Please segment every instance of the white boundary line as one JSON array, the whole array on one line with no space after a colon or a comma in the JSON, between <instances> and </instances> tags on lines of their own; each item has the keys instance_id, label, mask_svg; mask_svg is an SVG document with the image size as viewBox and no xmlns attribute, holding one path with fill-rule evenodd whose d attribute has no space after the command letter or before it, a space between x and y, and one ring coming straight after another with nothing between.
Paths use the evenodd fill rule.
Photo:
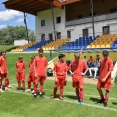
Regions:
<instances>
[{"instance_id":1,"label":"white boundary line","mask_svg":"<svg viewBox=\"0 0 117 117\"><path fill-rule=\"evenodd\" d=\"M95 97L99 98L100 96L93 95L85 94L84 93L85 96L90 97ZM76 93L69 92L65 92L64 90L64 94L74 94ZM110 97L109 99L112 100L117 100L117 98ZM44 88L44 90L52 91L53 93L53 90L47 89ZM16 84L12 84L12 85L17 86Z\"/></svg>"},{"instance_id":2,"label":"white boundary line","mask_svg":"<svg viewBox=\"0 0 117 117\"><path fill-rule=\"evenodd\" d=\"M90 104L85 103L84 105L86 106L98 108L107 110L116 111L117 113L117 109L113 108L106 107L98 106ZM25 93L16 91L8 91L10 92L22 94L26 95L30 95L31 97L32 94ZM80 104L78 102L67 100L63 100L60 102L66 102L76 104ZM47 99L49 99L51 98L47 96L43 96ZM50 99L52 100L61 101L58 99Z\"/></svg>"}]
</instances>

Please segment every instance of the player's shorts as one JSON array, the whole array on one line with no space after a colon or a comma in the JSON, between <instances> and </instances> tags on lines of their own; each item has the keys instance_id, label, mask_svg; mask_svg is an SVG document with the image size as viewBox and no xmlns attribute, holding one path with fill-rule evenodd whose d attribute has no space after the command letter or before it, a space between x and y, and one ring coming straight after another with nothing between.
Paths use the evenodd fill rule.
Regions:
<instances>
[{"instance_id":1,"label":"player's shorts","mask_svg":"<svg viewBox=\"0 0 117 117\"><path fill-rule=\"evenodd\" d=\"M57 80L58 78L58 82L55 82L54 87L62 87L66 85L65 77L66 79L65 75L64 77L59 77L58 75Z\"/></svg>"},{"instance_id":2,"label":"player's shorts","mask_svg":"<svg viewBox=\"0 0 117 117\"><path fill-rule=\"evenodd\" d=\"M34 73L30 73L28 77L28 82L34 82L35 78L35 77Z\"/></svg>"},{"instance_id":3,"label":"player's shorts","mask_svg":"<svg viewBox=\"0 0 117 117\"><path fill-rule=\"evenodd\" d=\"M84 87L84 77L83 76L73 75L72 80L72 86L73 88L77 88Z\"/></svg>"},{"instance_id":4,"label":"player's shorts","mask_svg":"<svg viewBox=\"0 0 117 117\"><path fill-rule=\"evenodd\" d=\"M98 79L97 88L104 88L106 90L110 90L111 86L111 82L102 82L99 80Z\"/></svg>"},{"instance_id":5,"label":"player's shorts","mask_svg":"<svg viewBox=\"0 0 117 117\"><path fill-rule=\"evenodd\" d=\"M21 73L17 72L16 75L16 79L19 80L25 80L25 73L23 72Z\"/></svg>"},{"instance_id":6,"label":"player's shorts","mask_svg":"<svg viewBox=\"0 0 117 117\"><path fill-rule=\"evenodd\" d=\"M7 78L8 78L8 73L1 74L0 72L0 79Z\"/></svg>"},{"instance_id":7,"label":"player's shorts","mask_svg":"<svg viewBox=\"0 0 117 117\"><path fill-rule=\"evenodd\" d=\"M37 84L40 82L45 82L46 81L46 77L44 76L38 76L36 77L34 82Z\"/></svg>"}]
</instances>

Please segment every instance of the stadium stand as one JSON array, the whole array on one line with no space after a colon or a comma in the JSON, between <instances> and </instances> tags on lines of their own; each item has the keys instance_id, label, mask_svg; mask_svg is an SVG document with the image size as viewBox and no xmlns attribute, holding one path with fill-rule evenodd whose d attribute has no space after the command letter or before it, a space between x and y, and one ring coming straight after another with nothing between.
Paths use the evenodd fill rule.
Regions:
<instances>
[{"instance_id":1,"label":"stadium stand","mask_svg":"<svg viewBox=\"0 0 117 117\"><path fill-rule=\"evenodd\" d=\"M55 41L49 43L44 46L42 46L43 50L47 50L45 51L50 50L55 50L61 47L61 46L67 44L65 43L71 39L69 38L65 38L67 39L58 39Z\"/></svg>"},{"instance_id":2,"label":"stadium stand","mask_svg":"<svg viewBox=\"0 0 117 117\"><path fill-rule=\"evenodd\" d=\"M106 35L102 35L92 42L90 43L91 44L86 47L88 48L116 48L117 40L117 35L115 34L108 34Z\"/></svg>"},{"instance_id":3,"label":"stadium stand","mask_svg":"<svg viewBox=\"0 0 117 117\"><path fill-rule=\"evenodd\" d=\"M63 49L65 50L69 50L76 49L77 50L78 49L82 49L80 48L85 49L86 49L89 44L90 46L90 43L97 39L99 36L95 36L97 37L93 39L92 36L88 36L90 37L81 37L78 39L77 39L73 42L72 42L65 46L64 47Z\"/></svg>"},{"instance_id":4,"label":"stadium stand","mask_svg":"<svg viewBox=\"0 0 117 117\"><path fill-rule=\"evenodd\" d=\"M41 47L46 45L47 44L51 42L50 40L43 40L39 42L23 50L23 52L35 51L39 48L41 48Z\"/></svg>"},{"instance_id":5,"label":"stadium stand","mask_svg":"<svg viewBox=\"0 0 117 117\"><path fill-rule=\"evenodd\" d=\"M26 44L22 46L15 48L17 49L12 49L11 52L23 52L23 50L37 43L35 42L31 42L28 44Z\"/></svg>"}]
</instances>

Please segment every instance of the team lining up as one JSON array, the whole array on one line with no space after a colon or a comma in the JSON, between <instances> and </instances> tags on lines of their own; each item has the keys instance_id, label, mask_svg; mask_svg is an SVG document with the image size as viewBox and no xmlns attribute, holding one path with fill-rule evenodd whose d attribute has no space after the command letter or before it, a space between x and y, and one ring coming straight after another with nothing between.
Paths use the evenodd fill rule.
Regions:
<instances>
[{"instance_id":1,"label":"team lining up","mask_svg":"<svg viewBox=\"0 0 117 117\"><path fill-rule=\"evenodd\" d=\"M65 55L63 54L58 55L59 61L55 63L53 70L54 72L55 80L53 92L52 96L50 98L52 99L56 97L56 95L58 87L60 87L60 92L59 99L62 100L63 100L64 85L65 86L66 86L67 78L67 73L68 69L69 71L72 76L72 87L75 88L76 95L76 99L80 104L84 104L83 100L84 96L84 76L87 72L88 71L88 67L86 63L82 60L80 58L81 53L82 55L82 51L81 49L80 53L75 53L74 55L74 59L70 64L68 67L65 61ZM43 49L38 49L38 53L39 55L35 57L36 56L31 56L31 60L29 64L28 86L27 92L30 91L31 91L31 82L33 83L34 91L33 90L34 95L33 95L35 100L37 96L37 91L38 85L40 82L39 91L39 96L42 97L43 97L43 93L42 95L43 89L43 85L46 80L47 76L47 69L48 63L47 58L43 56ZM111 87L111 73L113 69L113 64L112 60L107 56L109 56L109 52L105 50L102 52L103 58L104 59L100 60L100 74L98 79L97 88L98 91L100 96L100 100L96 103L103 103L105 108L106 106L107 108L107 104L109 97L109 91ZM13 87L10 84L8 77L6 58L5 56L7 52L2 50L0 56L0 92L4 92L2 88L2 80L5 79L5 90L9 90L10 87ZM16 74L16 78L18 86L17 85L17 90L25 90L25 71L26 65L24 61L22 56L20 56L19 55L18 60L16 63L16 70L17 68ZM102 88L106 89L105 90L105 98L101 89ZM84 73L83 70L83 69L85 69Z\"/></svg>"}]
</instances>

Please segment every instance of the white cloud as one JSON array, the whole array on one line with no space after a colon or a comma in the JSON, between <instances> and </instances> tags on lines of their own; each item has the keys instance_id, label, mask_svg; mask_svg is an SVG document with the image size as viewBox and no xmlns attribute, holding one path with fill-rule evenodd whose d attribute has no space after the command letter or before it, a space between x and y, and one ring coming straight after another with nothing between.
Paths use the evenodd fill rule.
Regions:
<instances>
[{"instance_id":1,"label":"white cloud","mask_svg":"<svg viewBox=\"0 0 117 117\"><path fill-rule=\"evenodd\" d=\"M22 16L23 14L21 12L13 10L7 10L3 11L0 11L0 21L8 21L16 17L17 16Z\"/></svg>"},{"instance_id":2,"label":"white cloud","mask_svg":"<svg viewBox=\"0 0 117 117\"><path fill-rule=\"evenodd\" d=\"M24 18L18 18L20 19L16 20L16 22L24 22Z\"/></svg>"},{"instance_id":3,"label":"white cloud","mask_svg":"<svg viewBox=\"0 0 117 117\"><path fill-rule=\"evenodd\" d=\"M0 25L0 29L5 28L8 26L6 25Z\"/></svg>"}]
</instances>

